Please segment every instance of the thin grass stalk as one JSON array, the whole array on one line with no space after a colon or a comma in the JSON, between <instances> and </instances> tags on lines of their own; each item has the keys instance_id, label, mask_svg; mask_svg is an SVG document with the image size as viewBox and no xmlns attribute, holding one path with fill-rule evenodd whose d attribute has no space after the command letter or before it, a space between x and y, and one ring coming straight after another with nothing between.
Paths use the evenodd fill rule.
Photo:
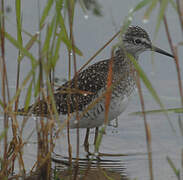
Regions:
<instances>
[{"instance_id":1,"label":"thin grass stalk","mask_svg":"<svg viewBox=\"0 0 183 180\"><path fill-rule=\"evenodd\" d=\"M49 67L50 63L49 49L49 47L45 53L47 54L45 56L48 68L49 69L47 73L48 73L49 82L50 82L52 89L54 89L54 78L52 83L52 71L54 71L54 67L53 69ZM51 28L49 24L47 26L47 32L46 36L49 36L51 34L47 33L50 31L50 27ZM46 85L47 92L47 96L49 96L49 91L47 86ZM45 43L47 43L46 41Z\"/></svg>"},{"instance_id":2,"label":"thin grass stalk","mask_svg":"<svg viewBox=\"0 0 183 180\"><path fill-rule=\"evenodd\" d=\"M48 121L46 126L48 127L48 130L46 135L47 139L47 150L48 150L47 154L50 153L52 153L54 149L53 134L53 129L52 131L54 124L53 118L48 118ZM51 86L51 89L54 90L54 69L55 71L54 66L53 68L49 68L49 71L46 71L46 75L49 82ZM48 159L47 167L48 171L48 178L51 179L51 155ZM49 51L48 49L47 54L47 62L48 66L50 65L49 60L50 62ZM50 85L47 85L47 98L49 95L49 88L48 86ZM52 103L51 102L50 98L48 98L48 104ZM48 136L50 136L50 139L48 139ZM53 78L52 76L53 74ZM46 96L45 94L44 96Z\"/></svg>"},{"instance_id":3,"label":"thin grass stalk","mask_svg":"<svg viewBox=\"0 0 183 180\"><path fill-rule=\"evenodd\" d=\"M79 120L78 105L78 98L76 95L76 112L77 128L77 145L76 160L76 168L74 180L78 179L77 178L77 174L79 169L79 146L80 142L79 133L80 135L79 128ZM75 88L78 89L77 80L77 73L78 75L77 71L76 66L77 68L76 63L76 56L74 48L74 38L72 33L71 37L72 41L73 53L74 66L75 76Z\"/></svg>"},{"instance_id":4,"label":"thin grass stalk","mask_svg":"<svg viewBox=\"0 0 183 180\"><path fill-rule=\"evenodd\" d=\"M111 54L111 58L109 64L108 73L107 80L106 84L107 82L107 89L111 87L112 85L113 70L114 54L114 50L112 50ZM104 124L107 125L108 123L108 117L110 105L111 97L112 94L112 90L108 90L110 91L106 92L105 99L105 119Z\"/></svg>"},{"instance_id":5,"label":"thin grass stalk","mask_svg":"<svg viewBox=\"0 0 183 180\"><path fill-rule=\"evenodd\" d=\"M16 8L16 14L17 32L17 41L22 45L21 25L21 0L16 0L15 4ZM11 142L15 143L16 148L18 146L20 146L21 147L19 143L22 141L20 135L18 139L17 138L17 133L18 123L16 119L16 114L11 117L12 122L12 126L13 138ZM22 156L22 149L18 148L19 152L14 158L11 164L12 164L12 168L11 166L12 172L10 173L13 173L14 169L14 164L17 157L18 157L20 172L24 172L25 175L25 169ZM17 73L16 88L16 92L18 92L19 86L20 67L21 52L19 50L18 54L17 65ZM19 99L19 97L18 95L15 101L15 112L17 112ZM16 143L13 141L16 140Z\"/></svg>"},{"instance_id":6,"label":"thin grass stalk","mask_svg":"<svg viewBox=\"0 0 183 180\"><path fill-rule=\"evenodd\" d=\"M170 47L172 52L174 56L176 69L177 71L177 76L178 80L179 90L181 100L181 104L183 108L183 93L182 84L180 70L179 60L176 49L173 45L173 44L169 30L166 16L164 15L163 19L164 23L167 36Z\"/></svg>"},{"instance_id":7,"label":"thin grass stalk","mask_svg":"<svg viewBox=\"0 0 183 180\"><path fill-rule=\"evenodd\" d=\"M182 147L181 154L181 170L183 171L183 149ZM180 176L181 180L183 180L183 172L180 174ZM180 172L181 172L181 171L180 170Z\"/></svg>"},{"instance_id":8,"label":"thin grass stalk","mask_svg":"<svg viewBox=\"0 0 183 180\"><path fill-rule=\"evenodd\" d=\"M108 40L99 50L97 50L96 54L95 52L93 56L89 58L89 59L78 71L78 73L82 71L96 56L104 49L121 33L121 30L119 31Z\"/></svg>"},{"instance_id":9,"label":"thin grass stalk","mask_svg":"<svg viewBox=\"0 0 183 180\"><path fill-rule=\"evenodd\" d=\"M54 89L55 83L54 85L55 81L55 66L54 68L53 66L52 71L50 71L50 82L52 85L52 89ZM58 25L58 23L56 23L55 26L55 30L53 34L53 39L52 41L51 52L53 58L53 52L55 51L53 51L55 43L56 37L56 33Z\"/></svg>"},{"instance_id":10,"label":"thin grass stalk","mask_svg":"<svg viewBox=\"0 0 183 180\"><path fill-rule=\"evenodd\" d=\"M21 28L22 28L21 25L21 0L16 0L16 15L17 31L17 38L18 42L22 45L22 41ZM18 54L17 67L17 71L16 86L16 90L17 92L19 87L20 67L20 63L21 53L19 50ZM15 102L15 112L17 112L19 99L19 96L18 96Z\"/></svg>"},{"instance_id":11,"label":"thin grass stalk","mask_svg":"<svg viewBox=\"0 0 183 180\"><path fill-rule=\"evenodd\" d=\"M104 169L99 166L98 168L103 175L107 180L115 180L115 179L110 177L107 173L105 169Z\"/></svg>"},{"instance_id":12,"label":"thin grass stalk","mask_svg":"<svg viewBox=\"0 0 183 180\"><path fill-rule=\"evenodd\" d=\"M23 150L22 141L22 136L17 136L18 122L16 120L16 114L11 114L12 124L13 137L10 143L9 142L8 155L9 160L10 158L12 159L10 164L11 164L10 170L11 168L11 174L13 174L14 170L14 164L16 159L18 158L19 165L19 169L21 173L25 174L26 172L23 159L23 153L22 148Z\"/></svg>"},{"instance_id":13,"label":"thin grass stalk","mask_svg":"<svg viewBox=\"0 0 183 180\"><path fill-rule=\"evenodd\" d=\"M23 159L23 152L22 150L24 146L24 143L22 142L22 138L20 137L13 136L13 138L11 142L9 143L8 154L9 161L11 165L12 166L8 165L10 166L9 171L12 175L14 171L14 165L16 158L18 158L20 173L21 174L25 175L26 172Z\"/></svg>"},{"instance_id":14,"label":"thin grass stalk","mask_svg":"<svg viewBox=\"0 0 183 180\"><path fill-rule=\"evenodd\" d=\"M152 154L151 138L151 135L150 128L147 122L146 117L145 111L145 107L142 91L140 82L140 78L138 72L137 73L137 77L136 79L137 83L136 83L138 88L138 92L139 94L140 100L142 111L144 122L146 137L146 141L148 153L149 166L150 180L153 180L154 179L153 172Z\"/></svg>"},{"instance_id":15,"label":"thin grass stalk","mask_svg":"<svg viewBox=\"0 0 183 180\"><path fill-rule=\"evenodd\" d=\"M65 93L69 93L67 95L67 106L68 110L67 117L67 140L68 148L69 162L70 168L72 165L72 146L70 140L70 125L71 113L70 115L71 111L70 103L71 95L71 62L72 56L71 51L72 53L71 49L68 48L68 64L69 62L68 69L68 81L69 79L68 83L69 81L68 86L68 91ZM70 18L69 5L68 8L68 13L69 19L70 35L70 40L71 38L71 31Z\"/></svg>"},{"instance_id":16,"label":"thin grass stalk","mask_svg":"<svg viewBox=\"0 0 183 180\"><path fill-rule=\"evenodd\" d=\"M73 23L74 15L75 1L68 1L68 7L69 21L70 37L70 38L72 45L73 58L74 68L74 72L75 76L74 74L75 85L75 89L78 89L77 80L77 69L76 60L75 45L73 31ZM76 163L74 175L74 180L78 179L77 178L78 173L79 169L79 149L80 139L79 134L80 136L79 127L79 121L78 104L78 99L76 95L76 113L77 127L76 131L77 135L76 154L76 160L75 165ZM70 55L71 57L71 54Z\"/></svg>"},{"instance_id":17,"label":"thin grass stalk","mask_svg":"<svg viewBox=\"0 0 183 180\"><path fill-rule=\"evenodd\" d=\"M68 138L67 136L68 142L68 147L69 159L69 163L71 167L72 165L72 147L70 141L70 118L71 118L70 114L71 110L70 105L71 93L68 93L67 99L68 113L67 128L67 134ZM71 50L68 50L68 57L69 63L68 72L69 86L70 92L71 90L71 82L70 84L71 76L71 61L72 57L71 54ZM70 40L71 38L71 31L70 33Z\"/></svg>"},{"instance_id":18,"label":"thin grass stalk","mask_svg":"<svg viewBox=\"0 0 183 180\"><path fill-rule=\"evenodd\" d=\"M42 79L42 72L41 57L41 40L40 42L41 38L40 25L40 2L39 0L37 1L38 11L38 25L39 23L38 29L39 33L38 38L39 41L38 46L39 62L39 74L38 78L39 84L39 91L38 89L39 94L38 101L42 100L41 99L40 95L41 89L43 84L41 83ZM37 160L38 168L39 168L42 158L42 154L43 156L42 151L43 151L42 148L42 142L41 131L39 127L38 122L36 122L37 128L37 132L38 136L37 134L38 139ZM41 124L43 123L42 118L41 116L40 122Z\"/></svg>"},{"instance_id":19,"label":"thin grass stalk","mask_svg":"<svg viewBox=\"0 0 183 180\"><path fill-rule=\"evenodd\" d=\"M168 163L173 171L175 175L177 178L177 180L181 180L180 175L180 170L176 168L175 164L174 163L170 157L168 155L166 158L168 162Z\"/></svg>"},{"instance_id":20,"label":"thin grass stalk","mask_svg":"<svg viewBox=\"0 0 183 180\"><path fill-rule=\"evenodd\" d=\"M70 117L71 119L70 112L71 112L70 107L70 102L69 104L70 100L69 102L70 96L70 92L67 97L67 104L68 110L67 125L67 137L68 149L69 161L69 165L72 166L72 148L70 140Z\"/></svg>"},{"instance_id":21,"label":"thin grass stalk","mask_svg":"<svg viewBox=\"0 0 183 180\"><path fill-rule=\"evenodd\" d=\"M19 81L20 77L19 79L20 75L20 62L18 62L17 65L17 72L16 85L16 93L18 91L19 87ZM15 112L17 112L18 108L19 99L19 95L16 99L15 104ZM20 57L20 54L19 55Z\"/></svg>"},{"instance_id":22,"label":"thin grass stalk","mask_svg":"<svg viewBox=\"0 0 183 180\"><path fill-rule=\"evenodd\" d=\"M70 167L72 164L72 147L70 141L70 118L71 118L70 114L71 110L70 105L71 93L69 92L67 96L67 103L68 111L67 126L67 135L68 147L69 161ZM69 69L68 77L69 75L69 89L71 89L71 82L70 84L71 76L71 52L72 51L68 50L69 65L68 69Z\"/></svg>"},{"instance_id":23,"label":"thin grass stalk","mask_svg":"<svg viewBox=\"0 0 183 180\"><path fill-rule=\"evenodd\" d=\"M178 13L180 24L182 31L182 36L183 34L183 8L182 10L183 1L177 0L176 1L178 12ZM179 125L181 133L183 134L182 127L182 122L179 116ZM183 149L181 152L181 162L182 172L183 170ZM182 174L181 179L183 179L183 172L180 174ZM183 108L183 104L182 102L182 106Z\"/></svg>"},{"instance_id":24,"label":"thin grass stalk","mask_svg":"<svg viewBox=\"0 0 183 180\"><path fill-rule=\"evenodd\" d=\"M41 174L40 174L43 179L45 179L49 180L51 176L51 173L49 168L50 166L49 164L51 163L50 158L51 157L46 155L48 155L48 133L45 128L46 128L47 124L48 123L44 122L44 118L42 117L41 116L40 122L41 126L40 133L38 140L38 168L40 168L40 162L41 164L43 160L44 162L43 166L41 166ZM42 56L41 33L42 35L41 30L40 5L40 1L38 0L38 10L39 14L38 18L39 28L39 37L38 35L39 41L38 45L39 61L39 91L39 95L38 99L41 100L44 96L41 90L42 90L44 85L43 82L43 62L44 60ZM47 156L47 159L44 158ZM42 108L42 106L40 107ZM42 111L42 109L40 110Z\"/></svg>"},{"instance_id":25,"label":"thin grass stalk","mask_svg":"<svg viewBox=\"0 0 183 180\"><path fill-rule=\"evenodd\" d=\"M4 16L5 18L4 4L4 0L1 0L0 6L1 14L2 12L0 19L0 28L1 48L1 63L2 81L2 93L4 109L4 129L8 129L8 116L6 111L5 113L6 105L7 107L6 96L6 86L8 85L7 80L6 68L5 55L5 34L4 36L5 30L5 21ZM3 160L2 169L5 170L6 170L8 166L7 161L8 157L7 156L8 145L7 140L7 130L4 135L4 149ZM7 176L8 175L6 171L1 175L3 175Z\"/></svg>"},{"instance_id":26,"label":"thin grass stalk","mask_svg":"<svg viewBox=\"0 0 183 180\"><path fill-rule=\"evenodd\" d=\"M41 34L40 19L40 0L38 0L38 8L39 14L38 12L39 16L38 15L39 19L38 17L39 23L39 34L38 38L39 40L38 47L39 61L39 74L40 82L39 87L39 91L40 93L42 88L43 90L43 74L42 59L43 61L42 54L41 40L41 36L42 32Z\"/></svg>"},{"instance_id":27,"label":"thin grass stalk","mask_svg":"<svg viewBox=\"0 0 183 180\"><path fill-rule=\"evenodd\" d=\"M180 0L176 0L177 7L178 13L180 24L182 31L183 34L183 9L181 9L181 4ZM182 4L183 6L183 1Z\"/></svg>"},{"instance_id":28,"label":"thin grass stalk","mask_svg":"<svg viewBox=\"0 0 183 180\"><path fill-rule=\"evenodd\" d=\"M84 116L87 112L89 110L102 100L104 98L105 98L106 93L110 91L117 86L120 82L120 81L124 79L124 75L123 75L118 78L120 79L118 79L109 87L107 88L109 89L105 89L107 90L103 93L89 105L84 109L80 116L80 118L84 117Z\"/></svg>"},{"instance_id":29,"label":"thin grass stalk","mask_svg":"<svg viewBox=\"0 0 183 180\"><path fill-rule=\"evenodd\" d=\"M5 89L7 93L7 99L9 104L10 100L9 86L7 74L7 70L5 60L5 33L6 33L5 29L5 25L4 12L4 8L2 11L2 17L1 15L2 20L0 19L2 22L2 24L0 21L0 27L2 27L2 32L1 30L2 35L1 33L2 37L2 41L1 42L3 43L2 47L3 45L2 50L4 51L2 55L3 69L5 75L5 79L6 89ZM0 37L1 39L1 36Z\"/></svg>"},{"instance_id":30,"label":"thin grass stalk","mask_svg":"<svg viewBox=\"0 0 183 180\"><path fill-rule=\"evenodd\" d=\"M42 91L44 95L43 95L46 100L47 98L47 105L49 108L49 104L51 104L51 99L45 97L49 97L49 90L50 86L53 92L54 88L54 79L52 79L52 72L54 76L54 66L53 68L49 67L51 66L50 59L49 50L50 44L49 44L46 39L44 45L48 47L45 51L46 55L47 63L45 67L45 65L43 66L44 68L47 80L47 84L46 88L47 90L47 94ZM46 150L45 155L47 155L49 153L53 152L54 147L53 136L53 130L52 130L54 125L54 121L52 115L50 116L52 117L47 118L48 122L47 121L46 126L45 128L47 129L45 133L44 132L44 137L46 138L45 145L46 147L45 152ZM51 157L49 157L46 163L47 175L47 179L50 179L51 177ZM51 29L52 24L49 26L48 24L47 31L47 35L48 39L51 39L51 35L52 35L50 28ZM52 114L52 111L50 110L51 113L49 114ZM54 37L55 39L55 35L54 33ZM44 50L44 47L43 48ZM49 137L51 138L48 138Z\"/></svg>"},{"instance_id":31,"label":"thin grass stalk","mask_svg":"<svg viewBox=\"0 0 183 180\"><path fill-rule=\"evenodd\" d=\"M70 114L71 110L70 105L71 89L71 82L70 84L71 78L71 58L72 58L71 54L71 50L68 49L68 60L69 64L68 69L68 77L69 83L68 88L69 86L69 92L67 96L67 105L68 109L67 122L67 139L68 147L69 163L71 167L72 165L72 147L70 141L70 118L71 118Z\"/></svg>"},{"instance_id":32,"label":"thin grass stalk","mask_svg":"<svg viewBox=\"0 0 183 180\"><path fill-rule=\"evenodd\" d=\"M112 88L111 88L113 84L112 85L113 71L114 54L114 47L111 52L111 58L109 63L107 79L106 84L107 89L106 87L105 98L105 112L104 127L102 127L99 134L95 140L95 152L99 153L99 148L102 141L103 136L105 132L108 122L108 117L110 105L112 92ZM100 99L100 97L96 98L99 99Z\"/></svg>"},{"instance_id":33,"label":"thin grass stalk","mask_svg":"<svg viewBox=\"0 0 183 180\"><path fill-rule=\"evenodd\" d=\"M53 58L54 48L54 47L56 39L56 34L58 25L56 16L55 19L56 19L55 22L55 27L54 25L55 28L53 34L52 44L50 50L51 48L51 55ZM49 75L50 77L50 82L52 85L53 90L54 88L55 74L55 67L53 67L52 72L51 70Z\"/></svg>"}]
</instances>

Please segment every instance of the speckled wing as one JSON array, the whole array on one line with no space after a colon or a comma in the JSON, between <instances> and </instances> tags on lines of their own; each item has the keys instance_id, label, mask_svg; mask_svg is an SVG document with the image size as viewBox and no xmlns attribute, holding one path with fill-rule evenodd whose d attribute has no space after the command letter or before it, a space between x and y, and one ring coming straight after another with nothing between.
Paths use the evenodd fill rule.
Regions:
<instances>
[{"instance_id":1,"label":"speckled wing","mask_svg":"<svg viewBox=\"0 0 183 180\"><path fill-rule=\"evenodd\" d=\"M59 114L63 114L63 115L68 113L68 103L66 102L69 102L70 109L70 113L72 113L76 111L76 110L81 111L86 107L86 105L90 104L92 101L96 96L99 90L101 90L106 84L107 75L108 69L109 59L107 59L94 64L90 66L86 69L79 73L75 80L74 78L69 82L67 82L60 87L55 91L54 96L55 101L57 110ZM37 116L49 116L52 106L45 101L47 100L40 100L42 101L38 101L30 106L26 112L24 108L18 110L20 115L24 115L28 113L33 114ZM69 86L71 89L72 94L67 93ZM75 87L75 82L77 82L77 87ZM72 89L74 89L77 91L72 91ZM85 92L87 93L81 93L83 92L81 91Z\"/></svg>"},{"instance_id":2,"label":"speckled wing","mask_svg":"<svg viewBox=\"0 0 183 180\"><path fill-rule=\"evenodd\" d=\"M57 89L55 95L54 93L55 99L55 100L58 112L63 114L67 114L68 112L67 98L69 98L70 112L70 113L75 112L78 107L78 111L82 111L82 110L87 107L85 106L91 103L101 89L105 87L106 83L108 68L109 58L108 60L104 60L94 64L90 66L86 69L80 73L79 73L77 77L70 82L70 86L72 90L78 88L79 91L76 93L71 93L68 97L68 94L64 93L61 92L65 90L65 89L69 87L69 82L65 83L64 85ZM75 86L75 82L77 82L77 86L76 88ZM81 91L85 92L87 93L81 93L83 92Z\"/></svg>"}]
</instances>

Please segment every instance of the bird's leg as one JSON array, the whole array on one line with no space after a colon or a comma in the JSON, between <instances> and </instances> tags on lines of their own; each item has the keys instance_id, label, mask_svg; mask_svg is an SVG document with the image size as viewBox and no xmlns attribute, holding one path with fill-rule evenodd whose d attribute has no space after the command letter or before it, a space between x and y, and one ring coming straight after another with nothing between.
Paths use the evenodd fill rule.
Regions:
<instances>
[{"instance_id":1,"label":"bird's leg","mask_svg":"<svg viewBox=\"0 0 183 180\"><path fill-rule=\"evenodd\" d=\"M99 128L97 127L96 126L95 131L94 144L95 146L96 144L97 138L98 136L98 132Z\"/></svg>"},{"instance_id":2,"label":"bird's leg","mask_svg":"<svg viewBox=\"0 0 183 180\"><path fill-rule=\"evenodd\" d=\"M86 152L89 153L89 141L88 143L89 136L90 128L87 128L84 142L84 147Z\"/></svg>"}]
</instances>

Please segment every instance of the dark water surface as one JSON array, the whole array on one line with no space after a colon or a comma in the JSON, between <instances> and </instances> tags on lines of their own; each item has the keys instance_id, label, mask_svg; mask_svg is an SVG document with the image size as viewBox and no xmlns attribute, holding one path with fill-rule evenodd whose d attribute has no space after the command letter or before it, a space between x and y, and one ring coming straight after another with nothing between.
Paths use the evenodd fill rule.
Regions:
<instances>
[{"instance_id":1,"label":"dark water surface","mask_svg":"<svg viewBox=\"0 0 183 180\"><path fill-rule=\"evenodd\" d=\"M142 180L149 180L148 161L143 117L128 115L132 112L141 110L140 102L137 93L132 99L127 109L118 119L118 128L110 126L108 127L100 148L100 153L115 154L125 154L128 156L108 156L102 157L101 166L105 166L109 170L122 173L126 177L132 179L136 178ZM118 31L125 17L130 9L135 6L138 1L134 0L123 1L119 0L113 1L109 0L101 1L103 16L101 18L93 16L92 13L84 14L78 5L76 11L74 27L74 34L77 46L81 49L84 55L83 57L77 57L77 64L78 68L83 64L106 42ZM181 168L181 159L182 139L178 124L178 114L168 114L175 130L173 131L165 115L161 114L147 115L147 119L151 129L152 139L153 172L156 180L172 179L176 178L166 159L167 156L171 158L175 164L177 168ZM154 54L154 61L152 65L151 56L150 52L146 52L140 56L140 63L147 74L153 85L167 108L180 107L179 93L178 89L177 78L175 67L173 60L167 57L158 54ZM23 28L27 31L33 34L37 32L38 16L37 1L22 0L23 12ZM16 64L17 50L8 43L6 45L6 55L9 83L11 90L11 95L15 94L16 72ZM137 13L133 20L132 24L141 26L148 31L152 39L155 31L157 11L153 12L152 18L150 18L149 23L144 24L142 20L144 11ZM65 162L68 160L62 157L68 157L67 150L66 130L64 130L62 136L57 142L53 158L57 160L60 159ZM28 170L32 166L36 157L36 136L34 133L25 148L26 164ZM181 37L180 29L177 16L171 7L168 8L170 29L175 43L179 42ZM6 4L12 7L12 11L7 16L7 31L16 38L16 25L14 3L10 0L6 0ZM56 67L56 77L62 79L67 77L67 53L60 54L60 60ZM170 51L166 37L164 28L162 23L157 37L154 43L158 46L165 50ZM158 109L159 107L143 85L143 90L146 110ZM25 140L35 127L35 118L30 118L25 127ZM21 68L21 81L30 69L30 64L29 60L24 60ZM101 59L110 58L111 43L92 63ZM71 139L74 158L76 153L76 131L71 129ZM80 130L81 136L81 144L80 148L81 154L81 167L86 160L82 160L85 156L84 148L82 144L85 130ZM35 45L31 51L36 55L38 51ZM94 133L93 131L90 141L92 145ZM24 35L25 42L29 39ZM22 96L21 102L24 103L24 97ZM45 1L41 0L43 8ZM182 68L182 58L179 66ZM19 122L23 121L20 117ZM181 58L182 52L179 52ZM93 148L91 144L90 148Z\"/></svg>"}]
</instances>

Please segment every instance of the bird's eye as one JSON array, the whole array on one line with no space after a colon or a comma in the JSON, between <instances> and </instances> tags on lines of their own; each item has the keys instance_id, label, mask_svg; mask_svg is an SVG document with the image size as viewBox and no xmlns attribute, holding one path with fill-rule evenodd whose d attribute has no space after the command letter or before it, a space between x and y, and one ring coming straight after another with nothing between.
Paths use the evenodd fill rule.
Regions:
<instances>
[{"instance_id":1,"label":"bird's eye","mask_svg":"<svg viewBox=\"0 0 183 180\"><path fill-rule=\"evenodd\" d=\"M140 44L141 42L141 40L140 39L136 39L135 42L136 44Z\"/></svg>"}]
</instances>

